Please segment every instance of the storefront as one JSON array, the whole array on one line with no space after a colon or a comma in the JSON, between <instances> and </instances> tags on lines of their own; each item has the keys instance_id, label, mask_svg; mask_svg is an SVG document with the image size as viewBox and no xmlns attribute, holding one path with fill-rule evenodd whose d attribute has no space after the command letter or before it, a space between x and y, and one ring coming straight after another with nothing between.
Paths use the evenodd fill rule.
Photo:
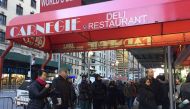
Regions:
<instances>
[{"instance_id":1,"label":"storefront","mask_svg":"<svg viewBox=\"0 0 190 109\"><path fill-rule=\"evenodd\" d=\"M48 62L51 58L52 53L72 52L76 52L87 51L119 49L160 47L168 46L168 67L170 86L170 91L171 107L173 103L172 75L171 46L176 46L190 44L190 14L186 13L190 10L190 0L131 0L112 0L104 3L100 3L82 6L80 6L73 8L62 9L44 12L37 14L27 16L23 16L17 17L10 21L6 31L6 39L11 42L5 54L11 49L14 42L43 51L49 53L49 58L42 67L43 68ZM0 58L1 64L3 59L4 58ZM47 7L42 7L47 9L48 9L48 5ZM61 3L56 5L62 5ZM174 109L172 106L170 109ZM3 67L0 65L1 69ZM58 6L54 6L55 8Z\"/></svg>"}]
</instances>

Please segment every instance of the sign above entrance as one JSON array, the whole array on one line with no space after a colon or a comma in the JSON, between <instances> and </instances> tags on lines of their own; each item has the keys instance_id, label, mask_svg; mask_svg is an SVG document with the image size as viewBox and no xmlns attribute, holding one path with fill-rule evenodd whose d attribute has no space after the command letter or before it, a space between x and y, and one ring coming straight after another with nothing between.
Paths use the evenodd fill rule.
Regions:
<instances>
[{"instance_id":1,"label":"sign above entrance","mask_svg":"<svg viewBox=\"0 0 190 109\"><path fill-rule=\"evenodd\" d=\"M57 10L67 8L78 6L82 5L81 4L81 0L40 0L40 12L43 12Z\"/></svg>"}]
</instances>

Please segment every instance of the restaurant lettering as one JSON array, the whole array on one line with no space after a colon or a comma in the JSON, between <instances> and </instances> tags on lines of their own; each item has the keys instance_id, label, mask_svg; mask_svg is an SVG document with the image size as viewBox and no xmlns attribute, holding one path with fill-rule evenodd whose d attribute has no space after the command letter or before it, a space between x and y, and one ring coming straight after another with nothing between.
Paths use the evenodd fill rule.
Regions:
<instances>
[{"instance_id":1,"label":"restaurant lettering","mask_svg":"<svg viewBox=\"0 0 190 109\"><path fill-rule=\"evenodd\" d=\"M90 50L105 49L111 49L119 47L127 47L142 46L150 46L151 44L152 38L148 36L149 37L145 37L131 38L126 39L114 40L103 41L89 42L85 43L73 44L75 43L68 44L64 44L63 46L63 50L72 50L70 49L75 50L83 50L85 49Z\"/></svg>"},{"instance_id":2,"label":"restaurant lettering","mask_svg":"<svg viewBox=\"0 0 190 109\"><path fill-rule=\"evenodd\" d=\"M62 3L72 2L74 0L41 0L41 6L44 7L52 5L56 5Z\"/></svg>"},{"instance_id":3,"label":"restaurant lettering","mask_svg":"<svg viewBox=\"0 0 190 109\"><path fill-rule=\"evenodd\" d=\"M119 12L113 12L107 13L106 18L106 20L102 21L95 22L91 22L86 25L82 26L85 28L83 29L93 30L107 28L113 28L120 27L131 26L140 24L144 24L147 23L148 19L147 20L147 15L132 16L128 16L126 11L123 11Z\"/></svg>"},{"instance_id":4,"label":"restaurant lettering","mask_svg":"<svg viewBox=\"0 0 190 109\"><path fill-rule=\"evenodd\" d=\"M82 1L80 0L40 0L40 12L44 12L58 10L72 7L81 6Z\"/></svg>"},{"instance_id":5,"label":"restaurant lettering","mask_svg":"<svg viewBox=\"0 0 190 109\"><path fill-rule=\"evenodd\" d=\"M12 27L10 30L10 35L11 37L15 37L32 36L38 36L46 34L50 34L59 33L70 32L79 30L81 30L77 28L77 23L79 22L79 18L75 18L77 19L72 19L62 20L52 21L43 23L35 24L23 25Z\"/></svg>"}]
</instances>

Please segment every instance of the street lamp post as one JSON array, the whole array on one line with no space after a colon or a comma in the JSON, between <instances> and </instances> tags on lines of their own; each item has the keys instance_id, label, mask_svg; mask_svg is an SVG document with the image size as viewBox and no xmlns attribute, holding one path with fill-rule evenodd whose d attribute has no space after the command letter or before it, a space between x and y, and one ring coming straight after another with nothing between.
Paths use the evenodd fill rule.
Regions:
<instances>
[{"instance_id":1,"label":"street lamp post","mask_svg":"<svg viewBox=\"0 0 190 109\"><path fill-rule=\"evenodd\" d=\"M35 63L35 56L36 55L32 54L30 56L30 69L28 77L30 77L30 79L34 79L32 77L32 67Z\"/></svg>"},{"instance_id":2,"label":"street lamp post","mask_svg":"<svg viewBox=\"0 0 190 109\"><path fill-rule=\"evenodd\" d=\"M92 53L94 52L91 51L87 52L88 59L87 57L88 61L88 80L90 83L90 62L91 56L94 54Z\"/></svg>"}]
</instances>

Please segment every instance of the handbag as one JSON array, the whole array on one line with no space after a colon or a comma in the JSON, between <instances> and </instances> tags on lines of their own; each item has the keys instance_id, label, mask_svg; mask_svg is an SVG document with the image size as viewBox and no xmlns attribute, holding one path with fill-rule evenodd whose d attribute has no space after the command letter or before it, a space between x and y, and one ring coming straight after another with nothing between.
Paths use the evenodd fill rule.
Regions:
<instances>
[{"instance_id":1,"label":"handbag","mask_svg":"<svg viewBox=\"0 0 190 109\"><path fill-rule=\"evenodd\" d=\"M136 97L133 103L133 105L137 106L138 105L139 105L138 97Z\"/></svg>"}]
</instances>

